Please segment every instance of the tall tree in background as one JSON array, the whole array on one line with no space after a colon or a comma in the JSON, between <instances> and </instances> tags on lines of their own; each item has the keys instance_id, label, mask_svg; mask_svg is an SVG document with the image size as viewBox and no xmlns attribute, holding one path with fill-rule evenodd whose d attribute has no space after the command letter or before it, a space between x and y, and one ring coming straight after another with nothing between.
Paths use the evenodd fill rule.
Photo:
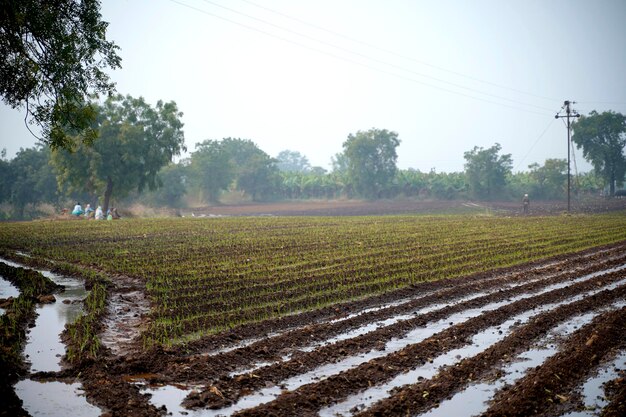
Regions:
<instances>
[{"instance_id":1,"label":"tall tree in background","mask_svg":"<svg viewBox=\"0 0 626 417\"><path fill-rule=\"evenodd\" d=\"M277 162L277 167L280 171L285 172L307 172L311 170L311 166L306 156L302 155L300 152L288 150L283 150L278 154L276 158Z\"/></svg>"},{"instance_id":2,"label":"tall tree in background","mask_svg":"<svg viewBox=\"0 0 626 417\"><path fill-rule=\"evenodd\" d=\"M564 159L546 159L543 166L536 163L529 165L530 173L531 178L535 181L535 188L532 192L533 198L556 199L564 197L567 189L567 161Z\"/></svg>"},{"instance_id":3,"label":"tall tree in background","mask_svg":"<svg viewBox=\"0 0 626 417\"><path fill-rule=\"evenodd\" d=\"M192 153L190 166L191 180L192 184L201 194L203 200L214 203L218 202L220 193L224 190L228 189L235 177L235 166L231 163L230 154L227 152L219 141L211 140L207 140L196 145L196 151Z\"/></svg>"},{"instance_id":4,"label":"tall tree in background","mask_svg":"<svg viewBox=\"0 0 626 417\"><path fill-rule=\"evenodd\" d=\"M365 132L359 131L355 134L350 134L343 145L343 154L347 161L347 174L357 193L366 198L378 198L378 193L391 183L397 171L396 163L397 159L396 149L400 143L397 133L382 129L371 129Z\"/></svg>"},{"instance_id":5,"label":"tall tree in background","mask_svg":"<svg viewBox=\"0 0 626 417\"><path fill-rule=\"evenodd\" d=\"M470 192L473 197L481 199L490 199L496 197L503 189L506 183L506 176L511 173L512 165L512 161L511 154L498 155L501 149L501 145L497 143L495 145L487 149L475 147L470 151L464 153L465 162L465 170Z\"/></svg>"},{"instance_id":6,"label":"tall tree in background","mask_svg":"<svg viewBox=\"0 0 626 417\"><path fill-rule=\"evenodd\" d=\"M574 123L572 140L578 147L583 149L583 156L594 166L594 170L608 182L610 190L610 196L614 196L616 183L622 184L626 174L626 117L622 114L609 111L600 114L593 110L588 116L583 116Z\"/></svg>"},{"instance_id":7,"label":"tall tree in background","mask_svg":"<svg viewBox=\"0 0 626 417\"><path fill-rule=\"evenodd\" d=\"M235 182L236 188L251 196L253 200L263 199L269 197L273 192L278 190L280 178L276 165L276 161L263 151L252 141L248 139L232 138L222 138L221 145L225 152L229 154L230 160L233 165L235 173Z\"/></svg>"},{"instance_id":8,"label":"tall tree in background","mask_svg":"<svg viewBox=\"0 0 626 417\"><path fill-rule=\"evenodd\" d=\"M0 10L0 94L7 105L26 110L29 123L39 125L43 133L42 140L53 148L72 148L75 137L68 135L68 130L78 134L87 143L91 142L98 136L92 126L95 116L95 109L87 101L87 95L102 93L111 94L115 89L104 69L109 68L120 68L121 59L116 53L117 47L114 43L107 41L105 36L108 23L101 21L99 0L2 0Z\"/></svg>"},{"instance_id":9,"label":"tall tree in background","mask_svg":"<svg viewBox=\"0 0 626 417\"><path fill-rule=\"evenodd\" d=\"M160 100L154 109L141 98L137 99L127 96L118 95L108 99L100 106L93 105L98 109L98 117L94 129L99 132L99 139L90 147L80 143L74 153L59 149L53 152L52 160L58 171L58 182L70 184L76 189L104 195L103 208L106 211L114 191L116 196L123 197L131 190L136 189L141 192L144 188L155 189L161 184L157 172L172 161L173 156L178 155L184 149L183 123L179 120L182 115L174 102L164 103Z\"/></svg>"}]
</instances>

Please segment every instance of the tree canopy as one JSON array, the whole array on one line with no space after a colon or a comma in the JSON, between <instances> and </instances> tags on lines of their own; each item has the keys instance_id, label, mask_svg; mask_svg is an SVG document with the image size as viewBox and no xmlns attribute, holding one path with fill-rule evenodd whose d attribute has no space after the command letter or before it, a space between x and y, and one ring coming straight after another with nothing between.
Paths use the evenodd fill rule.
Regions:
<instances>
[{"instance_id":1,"label":"tree canopy","mask_svg":"<svg viewBox=\"0 0 626 417\"><path fill-rule=\"evenodd\" d=\"M230 155L218 140L207 140L196 145L196 151L192 153L191 158L190 171L192 175L192 184L202 194L201 199L210 202L217 202L221 192L229 187L235 178L235 167L231 162Z\"/></svg>"},{"instance_id":2,"label":"tree canopy","mask_svg":"<svg viewBox=\"0 0 626 417\"><path fill-rule=\"evenodd\" d=\"M465 171L471 195L476 198L483 199L488 199L496 197L502 190L506 183L506 176L511 173L512 165L512 159L511 154L498 155L501 149L501 145L497 143L495 145L487 149L475 146L472 150L464 153L465 162Z\"/></svg>"},{"instance_id":3,"label":"tree canopy","mask_svg":"<svg viewBox=\"0 0 626 417\"><path fill-rule=\"evenodd\" d=\"M393 179L397 170L396 162L397 158L396 148L401 144L397 133L386 130L373 128L367 131L359 131L355 134L350 134L343 145L343 152L347 165L347 176L354 186L356 192L360 195L367 198L377 198L380 190L387 186ZM336 160L341 161L342 157L338 156Z\"/></svg>"},{"instance_id":4,"label":"tree canopy","mask_svg":"<svg viewBox=\"0 0 626 417\"><path fill-rule=\"evenodd\" d=\"M147 104L144 99L118 95L109 98L101 105L92 104L97 110L97 120L93 127L99 134L99 139L91 147L80 143L74 153L60 148L53 152L52 160L58 171L58 182L70 184L76 189L104 196L103 209L107 209L114 190L117 197L123 197L132 190L155 189L161 183L157 173L185 148L181 117L175 102L164 103L160 100L154 108Z\"/></svg>"},{"instance_id":5,"label":"tree canopy","mask_svg":"<svg viewBox=\"0 0 626 417\"><path fill-rule=\"evenodd\" d=\"M101 20L99 0L61 0L53 1L31 0L2 0L0 10L0 94L4 102L13 108L26 109L28 123L39 125L43 133L42 140L53 148L73 148L77 137L90 144L98 135L92 124L96 116L96 109L86 100L89 95L103 93L111 94L115 89L104 69L120 67L121 60L116 52L118 48L113 42L107 41L105 36L108 23Z\"/></svg>"},{"instance_id":6,"label":"tree canopy","mask_svg":"<svg viewBox=\"0 0 626 417\"><path fill-rule=\"evenodd\" d=\"M578 147L583 149L583 156L594 166L594 170L608 183L611 197L615 194L615 185L623 183L626 173L626 117L622 114L611 111L600 113L593 111L587 116L582 116L573 125L573 133L572 140Z\"/></svg>"},{"instance_id":7,"label":"tree canopy","mask_svg":"<svg viewBox=\"0 0 626 417\"><path fill-rule=\"evenodd\" d=\"M277 167L280 171L285 172L307 172L311 170L311 166L306 156L302 155L300 152L288 150L283 150L278 154L276 158L277 162Z\"/></svg>"}]
</instances>

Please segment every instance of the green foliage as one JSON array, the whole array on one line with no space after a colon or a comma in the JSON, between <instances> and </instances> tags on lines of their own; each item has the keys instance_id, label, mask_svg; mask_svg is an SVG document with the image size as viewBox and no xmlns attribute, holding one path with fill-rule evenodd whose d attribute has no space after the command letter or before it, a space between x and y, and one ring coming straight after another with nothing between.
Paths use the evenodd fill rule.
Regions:
<instances>
[{"instance_id":1,"label":"green foliage","mask_svg":"<svg viewBox=\"0 0 626 417\"><path fill-rule=\"evenodd\" d=\"M235 166L231 161L230 155L225 148L220 142L213 140L207 140L196 145L196 151L192 153L190 168L192 185L201 192L204 200L210 202L218 202L220 193L228 188L235 178Z\"/></svg>"},{"instance_id":2,"label":"green foliage","mask_svg":"<svg viewBox=\"0 0 626 417\"><path fill-rule=\"evenodd\" d=\"M174 102L165 103L158 101L155 109L146 103L143 98L136 99L130 96L110 96L102 105L97 106L98 114L96 126L100 139L91 146L79 144L75 152L64 150L53 151L52 161L58 172L58 183L71 185L73 190L104 195L103 210L107 210L110 198L114 190L116 196L122 198L133 190L142 191L146 188L153 190L162 184L156 174L184 149L184 138L180 119L182 115Z\"/></svg>"},{"instance_id":3,"label":"green foliage","mask_svg":"<svg viewBox=\"0 0 626 417\"><path fill-rule=\"evenodd\" d=\"M506 179L512 168L512 163L511 154L498 155L501 149L501 145L497 143L495 145L487 149L480 148L476 146L470 151L464 153L464 157L466 161L465 167L465 171L470 192L473 197L479 199L492 199L501 196L506 184Z\"/></svg>"},{"instance_id":4,"label":"green foliage","mask_svg":"<svg viewBox=\"0 0 626 417\"><path fill-rule=\"evenodd\" d=\"M202 191L205 199L212 202L218 202L220 192L231 186L248 194L255 200L266 198L278 191L280 178L275 162L253 142L247 139L231 138L225 138L220 141L207 140L197 145L197 150L191 155L191 171L194 176L193 181L196 187Z\"/></svg>"},{"instance_id":5,"label":"green foliage","mask_svg":"<svg viewBox=\"0 0 626 417\"><path fill-rule=\"evenodd\" d=\"M300 152L288 150L283 150L278 154L276 158L277 162L277 168L282 172L307 172L311 170L311 167L308 160L306 156L302 155Z\"/></svg>"},{"instance_id":6,"label":"green foliage","mask_svg":"<svg viewBox=\"0 0 626 417\"><path fill-rule=\"evenodd\" d=\"M457 277L573 252L626 239L626 216L622 213L551 217L434 216L222 218L209 221L197 218L132 220L121 222L36 222L0 224L0 247L26 251L35 257L49 259L80 271L96 265L104 276L127 275L143 279L153 302L151 327L144 333L146 343L175 343L248 323L406 287L419 282ZM73 358L89 358L100 349L95 330L97 319L84 318L73 327L77 350L72 350ZM93 289L86 306L97 315L104 310L105 291Z\"/></svg>"},{"instance_id":7,"label":"green foliage","mask_svg":"<svg viewBox=\"0 0 626 417\"><path fill-rule=\"evenodd\" d=\"M13 218L21 219L25 217L25 209L28 205L33 206L39 203L48 202L52 203L57 201L57 190L54 170L49 164L50 152L49 148L40 145L34 148L21 149L11 161L0 161L0 170L4 171L0 183L0 201L5 201L11 203L14 211Z\"/></svg>"},{"instance_id":8,"label":"green foliage","mask_svg":"<svg viewBox=\"0 0 626 417\"><path fill-rule=\"evenodd\" d=\"M583 156L593 165L595 170L605 181L609 186L611 197L615 192L615 184L623 184L626 174L626 116L610 111L599 114L594 110L587 116L583 116L573 124L573 133L572 140L578 147L583 149Z\"/></svg>"},{"instance_id":9,"label":"green foliage","mask_svg":"<svg viewBox=\"0 0 626 417\"><path fill-rule=\"evenodd\" d=\"M176 164L172 163L162 168L158 175L162 186L147 194L146 199L153 205L158 206L181 207L184 205L183 198L187 192L187 183L189 176L188 167L183 162Z\"/></svg>"},{"instance_id":10,"label":"green foliage","mask_svg":"<svg viewBox=\"0 0 626 417\"><path fill-rule=\"evenodd\" d=\"M343 152L347 162L347 177L352 183L358 195L368 198L378 198L380 192L392 182L397 170L396 164L397 158L396 149L400 143L397 133L382 129L371 129L365 132L359 131L355 134L350 134L343 145Z\"/></svg>"},{"instance_id":11,"label":"green foliage","mask_svg":"<svg viewBox=\"0 0 626 417\"><path fill-rule=\"evenodd\" d=\"M567 161L564 159L546 159L543 166L536 163L529 166L530 172L530 178L534 181L532 190L526 190L526 193L531 193L536 199L560 199L564 197L567 191Z\"/></svg>"},{"instance_id":12,"label":"green foliage","mask_svg":"<svg viewBox=\"0 0 626 417\"><path fill-rule=\"evenodd\" d=\"M54 1L20 0L3 0L0 18L0 94L6 104L14 108L25 108L30 122L39 125L43 132L43 141L54 149L59 148L71 149L76 145L75 139L80 136L85 143L90 143L97 137L97 131L92 125L96 115L94 107L85 101L89 94L108 93L114 92L114 86L105 71L107 67L113 69L120 67L121 60L116 52L118 48L114 43L107 41L105 36L108 23L101 21L100 2L96 0L62 0ZM72 137L68 132L81 135Z\"/></svg>"}]
</instances>

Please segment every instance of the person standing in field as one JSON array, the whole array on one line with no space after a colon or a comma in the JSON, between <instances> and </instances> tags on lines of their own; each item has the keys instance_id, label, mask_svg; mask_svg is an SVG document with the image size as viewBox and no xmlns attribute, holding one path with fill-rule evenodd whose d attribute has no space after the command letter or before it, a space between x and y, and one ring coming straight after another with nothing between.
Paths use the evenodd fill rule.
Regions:
<instances>
[{"instance_id":1,"label":"person standing in field","mask_svg":"<svg viewBox=\"0 0 626 417\"><path fill-rule=\"evenodd\" d=\"M528 194L524 194L522 201L523 207L523 212L524 214L528 214L529 210L529 202L530 202Z\"/></svg>"},{"instance_id":2,"label":"person standing in field","mask_svg":"<svg viewBox=\"0 0 626 417\"><path fill-rule=\"evenodd\" d=\"M73 210L72 211L72 215L77 216L81 216L84 212L80 203L81 202L77 202Z\"/></svg>"}]
</instances>

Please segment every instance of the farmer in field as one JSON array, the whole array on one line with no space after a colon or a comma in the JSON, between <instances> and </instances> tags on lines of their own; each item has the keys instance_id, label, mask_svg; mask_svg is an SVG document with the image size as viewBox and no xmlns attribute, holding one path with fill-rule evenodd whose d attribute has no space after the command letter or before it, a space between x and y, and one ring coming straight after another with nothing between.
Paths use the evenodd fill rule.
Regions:
<instances>
[{"instance_id":1,"label":"farmer in field","mask_svg":"<svg viewBox=\"0 0 626 417\"><path fill-rule=\"evenodd\" d=\"M528 194L524 194L522 201L523 207L523 212L524 214L528 214L529 210L529 204L530 202Z\"/></svg>"},{"instance_id":2,"label":"farmer in field","mask_svg":"<svg viewBox=\"0 0 626 417\"><path fill-rule=\"evenodd\" d=\"M104 214L101 206L98 206L95 212L95 219L98 220L103 220L104 218Z\"/></svg>"},{"instance_id":3,"label":"farmer in field","mask_svg":"<svg viewBox=\"0 0 626 417\"><path fill-rule=\"evenodd\" d=\"M77 216L79 216L83 214L84 212L80 203L81 202L77 202L73 210L72 211L72 215Z\"/></svg>"},{"instance_id":4,"label":"farmer in field","mask_svg":"<svg viewBox=\"0 0 626 417\"><path fill-rule=\"evenodd\" d=\"M87 205L84 212L84 216L88 219L92 217L93 217L94 213L94 209L89 205L91 204L87 204Z\"/></svg>"}]
</instances>

